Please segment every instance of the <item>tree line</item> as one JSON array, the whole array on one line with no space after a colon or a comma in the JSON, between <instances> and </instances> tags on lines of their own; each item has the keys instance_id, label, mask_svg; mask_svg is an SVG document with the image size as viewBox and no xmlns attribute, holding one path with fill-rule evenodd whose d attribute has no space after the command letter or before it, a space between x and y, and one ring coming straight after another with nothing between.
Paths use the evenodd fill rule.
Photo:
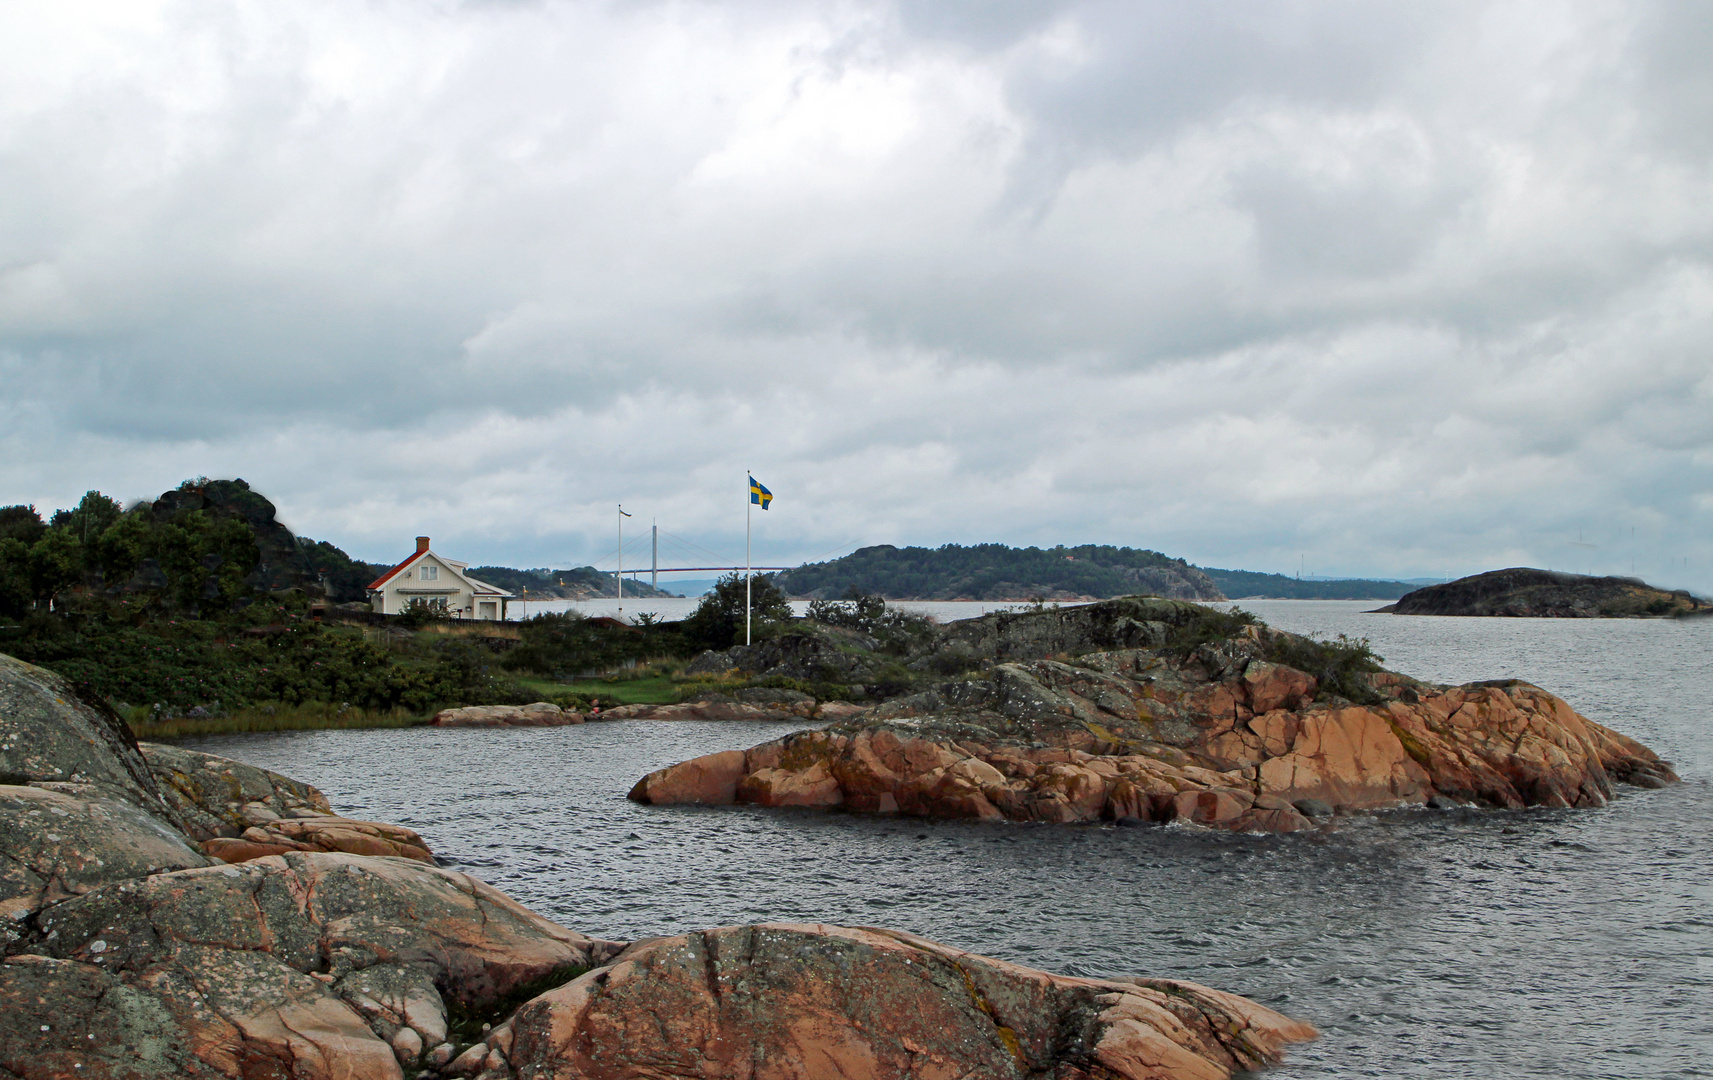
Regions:
<instances>
[{"instance_id":1,"label":"tree line","mask_svg":"<svg viewBox=\"0 0 1713 1080\"><path fill-rule=\"evenodd\" d=\"M949 545L933 548L884 545L869 546L836 560L809 565L781 573L777 582L792 595L831 599L852 592L895 598L935 600L1015 600L1038 594L1066 593L1104 598L1139 592L1135 571L1157 569L1193 570L1188 563L1152 550L1100 545L1013 548L1005 544Z\"/></svg>"}]
</instances>

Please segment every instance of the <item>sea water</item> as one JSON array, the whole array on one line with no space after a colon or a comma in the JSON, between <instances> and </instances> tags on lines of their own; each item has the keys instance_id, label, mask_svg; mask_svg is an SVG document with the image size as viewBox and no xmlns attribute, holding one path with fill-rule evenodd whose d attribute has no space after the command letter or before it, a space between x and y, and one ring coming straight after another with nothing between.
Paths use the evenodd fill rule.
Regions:
<instances>
[{"instance_id":1,"label":"sea water","mask_svg":"<svg viewBox=\"0 0 1713 1080\"><path fill-rule=\"evenodd\" d=\"M1340 819L1333 830L1280 836L1235 835L1192 828L939 823L818 811L639 806L624 799L634 780L655 768L716 750L746 747L792 730L789 724L629 722L564 728L331 731L207 738L188 744L316 783L341 813L415 827L448 864L489 881L535 910L587 934L622 939L766 919L888 926L1054 972L1182 977L1245 995L1319 1026L1321 1039L1293 1049L1279 1080L1335 1077L1668 1078L1713 1074L1713 621L1472 619L1365 615L1366 603L1276 601L1242 605L1282 629L1366 637L1392 668L1437 682L1522 677L1560 694L1587 716L1639 739L1676 764L1684 782L1656 792L1628 788L1606 809L1504 812L1403 810Z\"/></svg>"}]
</instances>

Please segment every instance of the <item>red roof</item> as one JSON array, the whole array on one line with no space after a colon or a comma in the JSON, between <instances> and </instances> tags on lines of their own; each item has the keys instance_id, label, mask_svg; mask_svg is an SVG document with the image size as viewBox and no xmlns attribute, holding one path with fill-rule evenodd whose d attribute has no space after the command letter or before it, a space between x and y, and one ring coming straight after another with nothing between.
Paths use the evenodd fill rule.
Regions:
<instances>
[{"instance_id":1,"label":"red roof","mask_svg":"<svg viewBox=\"0 0 1713 1080\"><path fill-rule=\"evenodd\" d=\"M510 599L515 595L488 583L479 581L456 569L456 565L440 559L441 563L447 567L453 575L471 586L473 595L493 595ZM409 566L431 552L425 549L416 552L370 584L365 588L371 591L380 589L385 583Z\"/></svg>"},{"instance_id":2,"label":"red roof","mask_svg":"<svg viewBox=\"0 0 1713 1080\"><path fill-rule=\"evenodd\" d=\"M377 589L412 563L428 552L424 551L417 551L366 587L369 591Z\"/></svg>"}]
</instances>

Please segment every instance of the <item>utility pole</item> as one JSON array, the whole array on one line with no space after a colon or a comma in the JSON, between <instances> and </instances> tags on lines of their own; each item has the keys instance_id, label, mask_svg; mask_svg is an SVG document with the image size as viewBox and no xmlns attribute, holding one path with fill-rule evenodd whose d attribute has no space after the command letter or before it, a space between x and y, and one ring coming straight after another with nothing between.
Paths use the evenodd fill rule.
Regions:
<instances>
[{"instance_id":1,"label":"utility pole","mask_svg":"<svg viewBox=\"0 0 1713 1080\"><path fill-rule=\"evenodd\" d=\"M622 601L623 597L622 578L623 549L622 532L623 519L632 515L623 511L622 504L618 504L619 515L618 524L618 567L616 573L617 596L619 617L622 622Z\"/></svg>"}]
</instances>

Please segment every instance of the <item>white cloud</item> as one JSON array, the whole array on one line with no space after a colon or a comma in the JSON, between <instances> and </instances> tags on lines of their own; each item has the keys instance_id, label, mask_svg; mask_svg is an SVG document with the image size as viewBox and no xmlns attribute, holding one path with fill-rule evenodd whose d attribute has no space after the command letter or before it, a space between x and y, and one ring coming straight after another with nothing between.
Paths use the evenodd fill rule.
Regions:
<instances>
[{"instance_id":1,"label":"white cloud","mask_svg":"<svg viewBox=\"0 0 1713 1080\"><path fill-rule=\"evenodd\" d=\"M1707 16L1669 3L1458 3L1405 11L1336 2L1189 7L1153 3L724 5L159 3L12 7L0 14L0 497L64 506L89 486L133 498L197 474L246 476L300 529L380 560L425 530L481 560L562 564L600 556L618 500L717 550L739 540L742 470L753 467L779 494L760 541L773 559L813 556L840 542L1115 542L1155 547L1210 564L1398 575L1557 559L1575 530L1613 534L1609 560L1713 586L1707 405L1713 383L1713 145L1705 136Z\"/></svg>"}]
</instances>

